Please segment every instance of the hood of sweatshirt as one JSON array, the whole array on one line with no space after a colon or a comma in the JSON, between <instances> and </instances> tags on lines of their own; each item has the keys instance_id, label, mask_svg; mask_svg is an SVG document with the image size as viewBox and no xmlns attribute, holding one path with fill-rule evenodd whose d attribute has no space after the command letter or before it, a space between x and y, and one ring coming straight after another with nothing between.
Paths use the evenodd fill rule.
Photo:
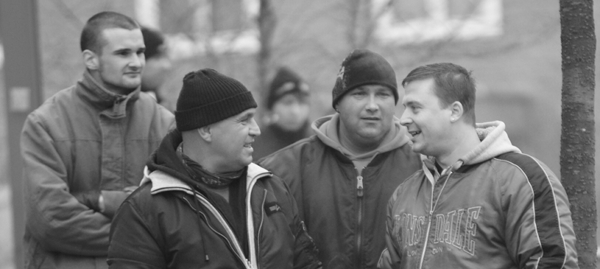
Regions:
<instances>
[{"instance_id":1,"label":"hood of sweatshirt","mask_svg":"<svg viewBox=\"0 0 600 269\"><path fill-rule=\"evenodd\" d=\"M455 163L451 166L445 169L441 174L445 174L449 170L455 171L464 165L471 165L483 162L502 154L512 152L521 153L520 149L513 145L512 144L505 130L505 124L501 121L490 121L492 122L478 123L476 125L476 132L481 142L473 149L462 157ZM425 166L432 170L435 170L435 158L422 156L422 158Z\"/></svg>"},{"instance_id":2,"label":"hood of sweatshirt","mask_svg":"<svg viewBox=\"0 0 600 269\"><path fill-rule=\"evenodd\" d=\"M340 122L339 114L335 114L322 117L314 121L311 127L322 142L328 146L337 150L346 156L351 160L372 158L378 154L390 151L400 147L410 142L410 140L406 127L401 126L398 118L394 116L392 127L379 146L379 147L369 152L358 154L354 154L343 146L340 141L339 134L339 120Z\"/></svg>"}]
</instances>

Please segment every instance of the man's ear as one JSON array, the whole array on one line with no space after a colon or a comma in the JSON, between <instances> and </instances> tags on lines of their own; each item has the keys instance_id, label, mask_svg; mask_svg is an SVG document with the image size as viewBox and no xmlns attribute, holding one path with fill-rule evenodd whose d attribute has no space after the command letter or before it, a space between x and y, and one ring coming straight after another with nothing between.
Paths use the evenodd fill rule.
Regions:
<instances>
[{"instance_id":1,"label":"man's ear","mask_svg":"<svg viewBox=\"0 0 600 269\"><path fill-rule=\"evenodd\" d=\"M212 140L212 135L210 126L205 126L198 129L198 132L201 138L207 142L211 142Z\"/></svg>"},{"instance_id":2,"label":"man's ear","mask_svg":"<svg viewBox=\"0 0 600 269\"><path fill-rule=\"evenodd\" d=\"M451 113L450 118L451 122L455 122L460 119L463 115L464 114L464 110L463 105L458 101L454 101L449 107Z\"/></svg>"},{"instance_id":3,"label":"man's ear","mask_svg":"<svg viewBox=\"0 0 600 269\"><path fill-rule=\"evenodd\" d=\"M100 64L99 63L99 57L95 52L85 49L82 53L84 63L87 69L91 70L95 70L99 69Z\"/></svg>"}]
</instances>

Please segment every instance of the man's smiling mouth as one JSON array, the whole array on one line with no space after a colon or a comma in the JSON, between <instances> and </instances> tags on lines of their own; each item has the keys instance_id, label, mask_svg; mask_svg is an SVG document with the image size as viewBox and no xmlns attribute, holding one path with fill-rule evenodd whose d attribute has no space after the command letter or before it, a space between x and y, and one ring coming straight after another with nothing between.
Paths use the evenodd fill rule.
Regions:
<instances>
[{"instance_id":1,"label":"man's smiling mouth","mask_svg":"<svg viewBox=\"0 0 600 269\"><path fill-rule=\"evenodd\" d=\"M412 137L413 135L413 137L420 134L422 132L419 130L417 131L409 131L409 135L410 133Z\"/></svg>"}]
</instances>

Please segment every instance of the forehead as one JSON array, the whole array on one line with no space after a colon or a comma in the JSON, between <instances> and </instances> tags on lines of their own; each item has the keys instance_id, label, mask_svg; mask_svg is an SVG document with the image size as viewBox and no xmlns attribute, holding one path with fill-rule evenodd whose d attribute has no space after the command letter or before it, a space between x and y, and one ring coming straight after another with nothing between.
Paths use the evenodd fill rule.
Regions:
<instances>
[{"instance_id":1,"label":"forehead","mask_svg":"<svg viewBox=\"0 0 600 269\"><path fill-rule=\"evenodd\" d=\"M250 108L248 109L243 111L235 115L228 118L227 120L230 121L235 121L241 118L249 117L253 117L254 116L256 112L256 108Z\"/></svg>"},{"instance_id":2,"label":"forehead","mask_svg":"<svg viewBox=\"0 0 600 269\"><path fill-rule=\"evenodd\" d=\"M111 50L128 49L136 50L140 48L145 48L143 37L142 33L140 29L132 29L130 30L122 28L107 28L102 30L101 34L102 40L102 48Z\"/></svg>"},{"instance_id":3,"label":"forehead","mask_svg":"<svg viewBox=\"0 0 600 269\"><path fill-rule=\"evenodd\" d=\"M387 86L376 84L366 84L368 85L363 85L355 88L350 91L372 91L374 92L387 91L391 94L393 90L391 89Z\"/></svg>"},{"instance_id":4,"label":"forehead","mask_svg":"<svg viewBox=\"0 0 600 269\"><path fill-rule=\"evenodd\" d=\"M422 103L433 100L437 101L438 98L434 91L435 83L432 77L427 79L413 81L405 85L405 94L402 100L403 104L411 102L417 102Z\"/></svg>"},{"instance_id":5,"label":"forehead","mask_svg":"<svg viewBox=\"0 0 600 269\"><path fill-rule=\"evenodd\" d=\"M224 128L229 128L234 125L239 121L245 118L251 117L250 118L254 117L254 116L256 112L256 108L251 108L237 114L219 121L212 124L213 128L221 128L226 127Z\"/></svg>"}]
</instances>

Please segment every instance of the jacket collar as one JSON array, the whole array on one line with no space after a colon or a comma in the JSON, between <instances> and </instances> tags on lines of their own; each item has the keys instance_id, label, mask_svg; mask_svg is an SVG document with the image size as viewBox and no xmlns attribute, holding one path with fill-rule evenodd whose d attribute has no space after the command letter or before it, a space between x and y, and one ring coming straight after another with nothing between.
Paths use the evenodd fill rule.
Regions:
<instances>
[{"instance_id":1,"label":"jacket collar","mask_svg":"<svg viewBox=\"0 0 600 269\"><path fill-rule=\"evenodd\" d=\"M128 95L120 95L106 89L97 81L93 78L90 72L86 70L83 75L82 80L78 82L79 87L78 88L77 93L83 99L99 109L102 110L102 114L115 119L126 117L126 112L127 104L135 102L139 97L140 89L139 87Z\"/></svg>"},{"instance_id":2,"label":"jacket collar","mask_svg":"<svg viewBox=\"0 0 600 269\"><path fill-rule=\"evenodd\" d=\"M168 191L182 191L192 195L194 194L193 189L186 183L160 170L149 171L147 165L144 169L144 177L141 182L140 186L148 182L152 182L151 195ZM247 179L247 190L249 194L258 179L268 176L272 176L272 173L257 164L252 163L248 166Z\"/></svg>"}]
</instances>

